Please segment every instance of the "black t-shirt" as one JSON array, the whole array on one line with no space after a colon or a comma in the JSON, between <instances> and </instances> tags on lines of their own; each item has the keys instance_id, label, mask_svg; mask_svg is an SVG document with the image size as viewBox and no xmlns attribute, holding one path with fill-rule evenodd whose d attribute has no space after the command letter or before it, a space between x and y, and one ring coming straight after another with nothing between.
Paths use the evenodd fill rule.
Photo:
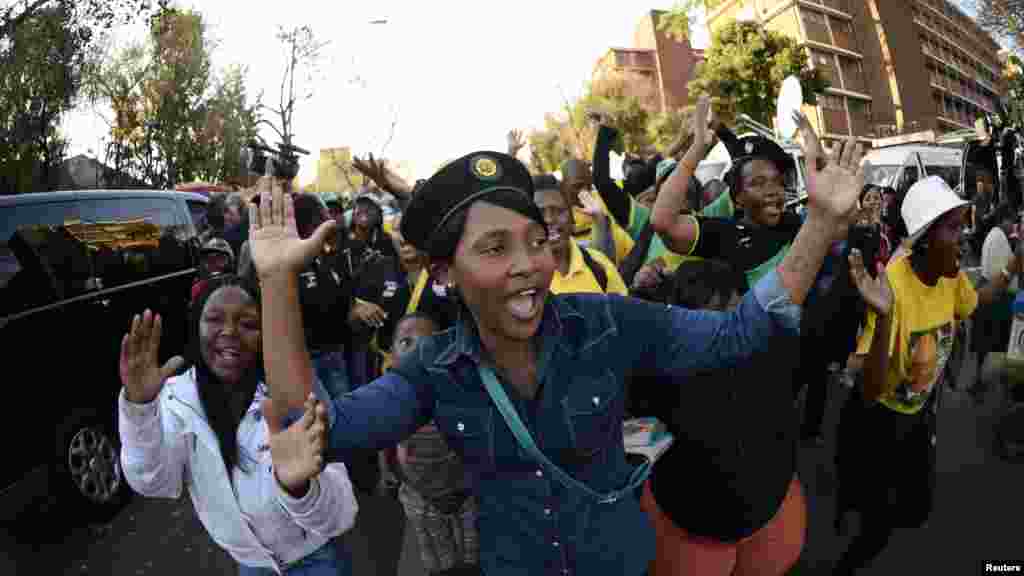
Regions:
<instances>
[{"instance_id":1,"label":"black t-shirt","mask_svg":"<svg viewBox=\"0 0 1024 576\"><path fill-rule=\"evenodd\" d=\"M347 319L351 302L351 284L337 272L329 259L317 257L299 277L299 296L307 345L313 352L336 347L346 342L349 336Z\"/></svg>"},{"instance_id":2,"label":"black t-shirt","mask_svg":"<svg viewBox=\"0 0 1024 576\"><path fill-rule=\"evenodd\" d=\"M388 317L378 333L378 346L385 351L390 350L396 323L406 314L417 285L418 277L410 280L403 274L399 277L386 283L381 293L379 305L388 313ZM454 325L458 317L458 307L455 299L450 297L444 285L428 277L414 311L427 315L434 320L440 330L446 330Z\"/></svg>"},{"instance_id":3,"label":"black t-shirt","mask_svg":"<svg viewBox=\"0 0 1024 576\"><path fill-rule=\"evenodd\" d=\"M633 416L657 416L676 439L658 461L651 476L652 493L661 510L679 527L691 534L724 542L736 542L753 534L770 522L782 504L797 467L797 446L799 415L791 394L790 374L800 358L796 335L776 338L769 350L759 353L749 362L737 367L699 372L673 382L661 381L639 370L628 380L629 410Z\"/></svg>"},{"instance_id":4,"label":"black t-shirt","mask_svg":"<svg viewBox=\"0 0 1024 576\"><path fill-rule=\"evenodd\" d=\"M802 223L801 217L792 211L785 211L778 225L771 227L755 227L738 220L697 216L699 231L697 243L693 250L692 255L708 259L717 259L725 261L732 265L736 270L748 273L753 271L776 256L794 240Z\"/></svg>"}]
</instances>

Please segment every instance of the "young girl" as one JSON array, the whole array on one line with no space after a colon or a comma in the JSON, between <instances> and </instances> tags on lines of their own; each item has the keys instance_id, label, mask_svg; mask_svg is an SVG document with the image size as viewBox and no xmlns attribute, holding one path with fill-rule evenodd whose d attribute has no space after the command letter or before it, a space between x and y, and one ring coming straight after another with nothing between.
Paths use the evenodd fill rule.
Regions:
<instances>
[{"instance_id":1,"label":"young girl","mask_svg":"<svg viewBox=\"0 0 1024 576\"><path fill-rule=\"evenodd\" d=\"M402 482L398 495L410 525L417 535L423 566L431 576L478 574L479 541L476 529L477 505L466 484L465 471L458 456L450 449L437 426L432 423L422 428L398 446L393 467ZM437 325L431 316L421 313L414 313L402 317L396 325L392 348L397 363L413 352L419 340L437 332Z\"/></svg>"},{"instance_id":2,"label":"young girl","mask_svg":"<svg viewBox=\"0 0 1024 576\"><path fill-rule=\"evenodd\" d=\"M479 505L480 563L487 576L530 574L644 574L654 554L654 532L634 493L651 471L648 463L635 468L627 463L623 443L624 382L636 365L650 367L660 379L659 385L687 388L684 377L693 371L737 366L780 335L797 333L800 306L835 235L854 207L859 190L851 161L826 169L810 180L810 216L778 271L768 272L732 312L698 312L603 294L548 295L555 267L542 214L533 202L533 184L528 170L514 158L495 152L477 152L450 163L433 176L414 196L402 220L402 236L430 255L432 274L452 285L464 309L455 328L421 340L416 350L384 377L333 402L337 417L329 432L328 461L343 460L355 449L393 446L433 420L467 469ZM266 191L254 227L253 257L263 279L265 315L277 319L268 332L268 377L292 382L274 391L288 407L300 406L312 386L309 359L298 333L289 327L297 310L294 273L318 247L296 237L287 218L288 204L279 190L272 200Z\"/></svg>"},{"instance_id":3,"label":"young girl","mask_svg":"<svg viewBox=\"0 0 1024 576\"><path fill-rule=\"evenodd\" d=\"M183 375L170 377L183 362L179 356L161 368L157 362L162 320L148 311L136 317L122 344L120 372L124 386L119 399L121 459L127 482L137 492L148 497L177 498L187 486L198 516L212 539L238 562L241 576L280 574L291 576L330 576L350 574L350 562L330 540L353 526L358 507L343 464L331 464L310 479L319 469L298 477L286 467L279 466L272 436L279 428L266 412L267 386L257 378L261 359L261 318L257 288L234 276L213 277L198 299L191 320L191 368ZM306 402L307 414L287 432L315 437L325 424Z\"/></svg>"}]
</instances>

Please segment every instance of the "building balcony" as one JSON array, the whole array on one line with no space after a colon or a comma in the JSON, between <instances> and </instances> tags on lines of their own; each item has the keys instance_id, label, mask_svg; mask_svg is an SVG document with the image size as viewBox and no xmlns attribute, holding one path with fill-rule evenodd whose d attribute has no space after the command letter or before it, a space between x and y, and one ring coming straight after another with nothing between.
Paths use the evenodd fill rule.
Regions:
<instances>
[{"instance_id":1,"label":"building balcony","mask_svg":"<svg viewBox=\"0 0 1024 576\"><path fill-rule=\"evenodd\" d=\"M772 9L772 12L781 11L793 4L811 9L827 14L848 20L853 20L852 12L850 11L849 0L796 0L793 2L784 2Z\"/></svg>"},{"instance_id":2,"label":"building balcony","mask_svg":"<svg viewBox=\"0 0 1024 576\"><path fill-rule=\"evenodd\" d=\"M961 23L950 17L942 10L938 8L931 2L927 0L918 0L918 4L924 7L933 14L941 18L950 24L956 27L967 36L973 37L977 36L980 31L983 35L985 33L979 29L964 28ZM993 50L990 46L989 51ZM990 54L986 54L988 57Z\"/></svg>"},{"instance_id":3,"label":"building balcony","mask_svg":"<svg viewBox=\"0 0 1024 576\"><path fill-rule=\"evenodd\" d=\"M806 40L799 43L800 46L805 48L826 51L858 59L863 60L863 56L861 53L846 49L839 46L824 43L812 40Z\"/></svg>"},{"instance_id":4,"label":"building balcony","mask_svg":"<svg viewBox=\"0 0 1024 576\"><path fill-rule=\"evenodd\" d=\"M941 115L937 115L937 121L943 122L959 129L969 129L973 128L973 126L957 121Z\"/></svg>"},{"instance_id":5,"label":"building balcony","mask_svg":"<svg viewBox=\"0 0 1024 576\"><path fill-rule=\"evenodd\" d=\"M979 84L990 91L994 95L998 93L991 85L980 78L964 72L960 69L954 66L942 58L933 53L934 52L923 48L922 52L927 56L946 67L955 70L964 78L969 81L975 82ZM941 83L945 89L953 89L944 79ZM935 83L934 78L932 83Z\"/></svg>"},{"instance_id":6,"label":"building balcony","mask_svg":"<svg viewBox=\"0 0 1024 576\"><path fill-rule=\"evenodd\" d=\"M962 47L949 38L948 34L938 31L933 28L919 17L915 17L914 22L930 33L936 38L940 39L957 50L961 53L982 66L997 77L1000 73L995 69L991 67L984 61L978 58L976 55Z\"/></svg>"},{"instance_id":7,"label":"building balcony","mask_svg":"<svg viewBox=\"0 0 1024 576\"><path fill-rule=\"evenodd\" d=\"M951 95L973 106L978 109L990 114L994 114L994 111L963 93L963 90L959 88L949 87L938 83L934 80L932 80L931 85L933 88L943 93Z\"/></svg>"}]
</instances>

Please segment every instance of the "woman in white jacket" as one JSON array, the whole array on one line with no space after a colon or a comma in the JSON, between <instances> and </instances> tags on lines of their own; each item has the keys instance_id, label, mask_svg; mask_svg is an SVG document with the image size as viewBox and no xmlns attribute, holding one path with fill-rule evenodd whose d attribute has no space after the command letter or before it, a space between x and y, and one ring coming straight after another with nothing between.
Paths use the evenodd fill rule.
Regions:
<instances>
[{"instance_id":1,"label":"woman in white jacket","mask_svg":"<svg viewBox=\"0 0 1024 576\"><path fill-rule=\"evenodd\" d=\"M135 318L122 343L120 374L124 385L119 398L121 460L127 482L137 492L148 497L178 498L186 485L199 518L212 538L240 564L240 575L334 576L351 574L351 561L330 539L352 528L358 508L344 464L332 464L322 469L322 460L311 458L305 461L315 469L290 469L273 464L282 461L278 452L283 438L315 451L329 416L311 395L301 419L283 432L272 419L267 389L261 378L261 326L260 303L256 287L232 275L213 280L198 298L190 326L192 367L182 375L171 377L185 361L177 356L161 368L157 361L162 320L148 311ZM309 442L295 442L297 434Z\"/></svg>"}]
</instances>

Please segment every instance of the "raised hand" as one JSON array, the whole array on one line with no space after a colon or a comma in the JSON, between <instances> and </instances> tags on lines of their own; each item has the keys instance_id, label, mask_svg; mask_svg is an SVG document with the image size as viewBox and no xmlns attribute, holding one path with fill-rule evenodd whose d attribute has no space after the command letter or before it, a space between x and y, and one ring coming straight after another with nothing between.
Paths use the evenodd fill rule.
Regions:
<instances>
[{"instance_id":1,"label":"raised hand","mask_svg":"<svg viewBox=\"0 0 1024 576\"><path fill-rule=\"evenodd\" d=\"M892 289L887 277L885 267L882 263L877 264L877 273L874 279L867 273L861 252L854 248L849 256L851 277L866 304L880 316L887 316L891 311L894 299Z\"/></svg>"},{"instance_id":2,"label":"raised hand","mask_svg":"<svg viewBox=\"0 0 1024 576\"><path fill-rule=\"evenodd\" d=\"M307 492L309 481L319 475L324 465L323 451L326 445L326 410L311 393L305 403L303 417L284 430L274 416L272 399L263 399L262 410L268 426L270 450L275 475L282 488L294 497L301 497Z\"/></svg>"},{"instance_id":3,"label":"raised hand","mask_svg":"<svg viewBox=\"0 0 1024 576\"><path fill-rule=\"evenodd\" d=\"M351 308L349 319L351 323L360 322L368 327L377 328L382 326L387 317L387 313L377 304L356 299Z\"/></svg>"},{"instance_id":4,"label":"raised hand","mask_svg":"<svg viewBox=\"0 0 1024 576\"><path fill-rule=\"evenodd\" d=\"M383 187L386 179L386 169L382 160L375 160L372 154L368 154L367 159L363 159L353 156L352 163L355 168L367 178Z\"/></svg>"},{"instance_id":5,"label":"raised hand","mask_svg":"<svg viewBox=\"0 0 1024 576\"><path fill-rule=\"evenodd\" d=\"M331 220L322 223L308 239L300 239L296 226L293 200L291 196L284 193L284 186L267 177L261 179L257 187L260 198L259 206L249 204L250 225L249 239L252 262L260 278L281 274L297 274L307 266L322 250L335 226L335 222Z\"/></svg>"},{"instance_id":6,"label":"raised hand","mask_svg":"<svg viewBox=\"0 0 1024 576\"><path fill-rule=\"evenodd\" d=\"M526 139L522 132L523 131L512 129L507 135L507 150L509 155L515 157L521 149L525 147L526 143Z\"/></svg>"},{"instance_id":7,"label":"raised hand","mask_svg":"<svg viewBox=\"0 0 1024 576\"><path fill-rule=\"evenodd\" d=\"M794 119L800 127L807 167L815 167L808 170L807 177L809 208L817 209L834 224L837 240L844 237L852 220L856 215L860 193L864 182L867 163L861 163L862 147L852 136L842 146L838 144L833 147L832 157L826 161L823 168L820 161L823 150L813 129L801 112L794 112Z\"/></svg>"},{"instance_id":8,"label":"raised hand","mask_svg":"<svg viewBox=\"0 0 1024 576\"><path fill-rule=\"evenodd\" d=\"M184 365L185 361L181 356L175 356L161 367L158 362L158 355L162 330L162 322L159 315L154 315L149 309L141 315L136 315L133 319L130 331L123 337L119 362L119 375L124 386L126 398L129 402L143 404L153 401L159 393L165 381Z\"/></svg>"},{"instance_id":9,"label":"raised hand","mask_svg":"<svg viewBox=\"0 0 1024 576\"><path fill-rule=\"evenodd\" d=\"M803 148L813 150L813 154L816 159L815 164L818 170L823 170L827 164L827 155L816 133L805 114L801 111L796 111L793 117L797 123L799 132L803 137Z\"/></svg>"},{"instance_id":10,"label":"raised hand","mask_svg":"<svg viewBox=\"0 0 1024 576\"><path fill-rule=\"evenodd\" d=\"M708 142L708 131L710 115L710 108L711 102L710 97L706 95L701 95L698 100L691 119L691 128L694 138L694 145L706 145Z\"/></svg>"}]
</instances>

